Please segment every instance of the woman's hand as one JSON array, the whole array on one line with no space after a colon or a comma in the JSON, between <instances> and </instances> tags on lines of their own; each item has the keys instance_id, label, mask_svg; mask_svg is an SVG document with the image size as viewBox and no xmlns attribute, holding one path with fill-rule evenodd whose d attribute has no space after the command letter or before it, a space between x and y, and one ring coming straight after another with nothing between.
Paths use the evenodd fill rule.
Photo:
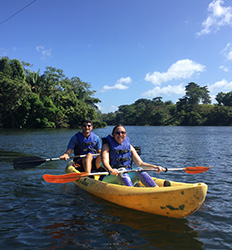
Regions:
<instances>
[{"instance_id":1,"label":"woman's hand","mask_svg":"<svg viewBox=\"0 0 232 250\"><path fill-rule=\"evenodd\" d=\"M113 175L118 176L118 170L114 168L109 172Z\"/></svg>"},{"instance_id":2,"label":"woman's hand","mask_svg":"<svg viewBox=\"0 0 232 250\"><path fill-rule=\"evenodd\" d=\"M163 171L165 171L165 169L163 167L159 166L155 166L156 171L159 173Z\"/></svg>"}]
</instances>

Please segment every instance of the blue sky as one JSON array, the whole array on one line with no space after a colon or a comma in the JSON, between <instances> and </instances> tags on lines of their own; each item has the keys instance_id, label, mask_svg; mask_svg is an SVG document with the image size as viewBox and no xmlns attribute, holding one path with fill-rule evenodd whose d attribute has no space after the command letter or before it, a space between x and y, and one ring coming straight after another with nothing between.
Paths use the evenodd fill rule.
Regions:
<instances>
[{"instance_id":1,"label":"blue sky","mask_svg":"<svg viewBox=\"0 0 232 250\"><path fill-rule=\"evenodd\" d=\"M46 66L51 66L63 70L65 75L70 78L76 76L83 81L91 84L91 90L96 90L95 96L101 100L99 108L102 112L106 113L117 110L118 106L130 104L141 98L150 99L161 96L164 102L170 100L175 103L185 95L185 86L190 82L194 82L202 86L207 86L213 101L216 93L232 91L232 0L96 0L9 0L0 2L0 56L6 56L33 64L32 70L43 72Z\"/></svg>"}]
</instances>

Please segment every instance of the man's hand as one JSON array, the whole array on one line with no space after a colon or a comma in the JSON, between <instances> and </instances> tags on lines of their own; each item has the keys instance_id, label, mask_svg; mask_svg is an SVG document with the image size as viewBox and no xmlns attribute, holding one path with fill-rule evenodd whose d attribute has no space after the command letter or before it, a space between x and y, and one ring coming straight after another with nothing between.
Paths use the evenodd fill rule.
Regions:
<instances>
[{"instance_id":1,"label":"man's hand","mask_svg":"<svg viewBox=\"0 0 232 250\"><path fill-rule=\"evenodd\" d=\"M66 154L61 155L60 158L62 160L66 160L66 162L68 158L69 160L69 155L65 153Z\"/></svg>"}]
</instances>

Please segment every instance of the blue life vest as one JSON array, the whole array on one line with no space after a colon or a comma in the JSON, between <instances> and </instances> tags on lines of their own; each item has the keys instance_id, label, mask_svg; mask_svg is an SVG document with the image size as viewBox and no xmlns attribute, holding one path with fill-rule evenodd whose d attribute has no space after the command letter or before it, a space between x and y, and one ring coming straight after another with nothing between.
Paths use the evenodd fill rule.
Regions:
<instances>
[{"instance_id":1,"label":"blue life vest","mask_svg":"<svg viewBox=\"0 0 232 250\"><path fill-rule=\"evenodd\" d=\"M107 143L109 144L110 150L110 163L111 167L116 168L124 167L127 168L131 168L132 163L131 159L132 155L130 148L130 141L128 137L125 137L125 140L120 144L110 135L109 135L105 138L104 138Z\"/></svg>"},{"instance_id":2,"label":"blue life vest","mask_svg":"<svg viewBox=\"0 0 232 250\"><path fill-rule=\"evenodd\" d=\"M96 149L95 134L92 132L90 132L90 134L88 138L87 138L80 132L79 131L76 135L78 140L78 145L75 146L74 150L74 154L77 155L91 153L93 154L96 153Z\"/></svg>"}]
</instances>

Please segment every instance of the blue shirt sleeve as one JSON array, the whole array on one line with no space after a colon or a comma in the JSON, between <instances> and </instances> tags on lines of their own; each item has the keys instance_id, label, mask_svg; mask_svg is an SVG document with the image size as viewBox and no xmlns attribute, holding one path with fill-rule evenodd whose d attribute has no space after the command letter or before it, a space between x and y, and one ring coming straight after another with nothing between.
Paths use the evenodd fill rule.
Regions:
<instances>
[{"instance_id":1,"label":"blue shirt sleeve","mask_svg":"<svg viewBox=\"0 0 232 250\"><path fill-rule=\"evenodd\" d=\"M70 140L68 144L67 148L74 150L74 148L78 143L78 139L76 135L73 135Z\"/></svg>"},{"instance_id":2,"label":"blue shirt sleeve","mask_svg":"<svg viewBox=\"0 0 232 250\"><path fill-rule=\"evenodd\" d=\"M100 137L95 134L96 150L97 149L98 150L102 148L102 142L100 138Z\"/></svg>"}]
</instances>

